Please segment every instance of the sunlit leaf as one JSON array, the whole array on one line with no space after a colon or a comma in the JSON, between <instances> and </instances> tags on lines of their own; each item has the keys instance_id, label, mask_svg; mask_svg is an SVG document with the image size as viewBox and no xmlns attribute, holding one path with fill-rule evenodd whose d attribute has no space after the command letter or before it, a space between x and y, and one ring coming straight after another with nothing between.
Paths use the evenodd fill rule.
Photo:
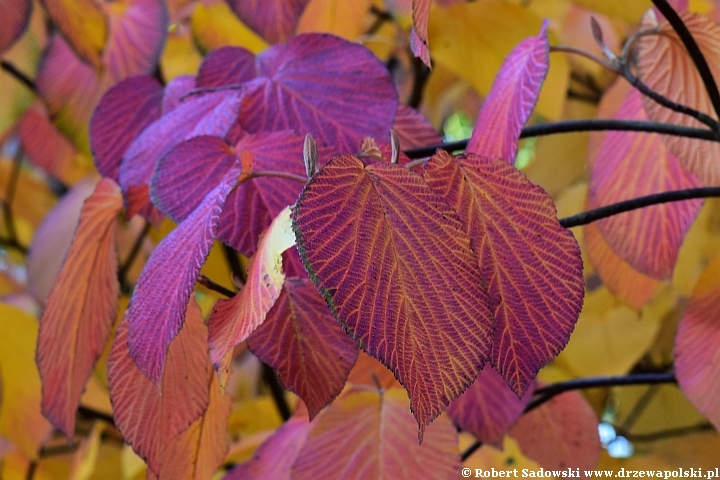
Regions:
<instances>
[{"instance_id":1,"label":"sunlit leaf","mask_svg":"<svg viewBox=\"0 0 720 480\"><path fill-rule=\"evenodd\" d=\"M460 429L470 432L485 444L489 444L501 449L504 434L520 416L531 399L534 389L532 385L526 392L522 399L518 399L515 393L510 389L505 381L490 365L486 365L474 383L459 397L448 406L447 413Z\"/></svg>"},{"instance_id":2,"label":"sunlit leaf","mask_svg":"<svg viewBox=\"0 0 720 480\"><path fill-rule=\"evenodd\" d=\"M720 384L717 380L720 369L720 350L716 347L720 341L720 326L717 321L718 315L718 302L720 298L720 257L716 257L704 271L696 285L678 329L675 348L676 361L675 366L679 385L692 404L708 417L716 428L720 428Z\"/></svg>"},{"instance_id":3,"label":"sunlit leaf","mask_svg":"<svg viewBox=\"0 0 720 480\"><path fill-rule=\"evenodd\" d=\"M118 181L120 164L126 151L134 139L149 125L160 117L160 107L163 96L162 86L154 78L147 76L135 76L122 81L109 90L102 98L98 104L91 119L89 128L90 144L98 171L104 176Z\"/></svg>"},{"instance_id":4,"label":"sunlit leaf","mask_svg":"<svg viewBox=\"0 0 720 480\"><path fill-rule=\"evenodd\" d=\"M293 38L287 45L273 47L261 53L256 59L258 78L247 85L247 90L243 98L240 121L243 127L251 133L292 129L302 135L309 133L318 141L331 145L344 152L355 152L364 137L384 138L391 128L397 107L397 93L386 68L371 52L364 47L330 35L314 34L303 34Z\"/></svg>"},{"instance_id":5,"label":"sunlit leaf","mask_svg":"<svg viewBox=\"0 0 720 480\"><path fill-rule=\"evenodd\" d=\"M308 183L297 202L293 218L300 253L313 281L325 298L336 317L365 351L389 367L409 393L413 412L422 431L445 407L474 381L489 354L492 318L477 261L461 222L448 204L425 184L420 176L398 165L378 163L366 167L354 156L338 156L326 164Z\"/></svg>"},{"instance_id":6,"label":"sunlit leaf","mask_svg":"<svg viewBox=\"0 0 720 480\"><path fill-rule=\"evenodd\" d=\"M20 452L29 458L37 458L41 444L52 431L52 426L41 414L41 381L34 360L37 332L37 320L21 310L6 303L0 303L0 336L3 340L3 346L0 350L0 378L2 378L2 408L0 408L0 435L14 444Z\"/></svg>"},{"instance_id":7,"label":"sunlit leaf","mask_svg":"<svg viewBox=\"0 0 720 480\"><path fill-rule=\"evenodd\" d=\"M108 38L109 26L108 18L99 3L94 0L40 0L47 10L50 17L78 56L99 71L102 63L101 57Z\"/></svg>"},{"instance_id":8,"label":"sunlit leaf","mask_svg":"<svg viewBox=\"0 0 720 480\"><path fill-rule=\"evenodd\" d=\"M117 278L117 255L114 242L115 238L116 217L122 209L122 200L119 188L111 179L103 179L97 185L94 191L84 203L73 241L46 305L40 324L37 352L37 363L43 382L43 414L70 439L74 435L75 416L85 384L107 341L116 313L119 284Z\"/></svg>"},{"instance_id":9,"label":"sunlit leaf","mask_svg":"<svg viewBox=\"0 0 720 480\"><path fill-rule=\"evenodd\" d=\"M605 135L592 167L589 201L589 207L594 208L650 194L673 190L680 190L700 186L691 174L685 172L674 156L666 149L659 135L631 132L611 131ZM614 252L641 273L661 280L670 279L678 253L686 232L694 220L702 204L702 200L697 199L683 202L672 202L648 207L601 220L598 224L598 228ZM640 92L632 89L614 118L628 120L647 120Z\"/></svg>"},{"instance_id":10,"label":"sunlit leaf","mask_svg":"<svg viewBox=\"0 0 720 480\"><path fill-rule=\"evenodd\" d=\"M368 387L355 387L318 416L292 468L292 479L313 479L334 476L351 479L383 478L404 479L416 478L418 472L423 472L424 478L441 479L457 479L460 462L457 446L457 432L447 416L442 416L426 429L423 442L420 446L416 441L415 423L408 409L408 398L402 389L378 390Z\"/></svg>"},{"instance_id":11,"label":"sunlit leaf","mask_svg":"<svg viewBox=\"0 0 720 480\"><path fill-rule=\"evenodd\" d=\"M584 289L580 251L573 235L558 223L554 204L543 190L529 182L522 173L502 160L470 155L453 158L445 151L439 151L425 166L423 177L437 193L444 196L458 214L478 256L484 282L488 289L494 326L491 362L518 396L523 394L540 368L551 360L566 344L581 308Z\"/></svg>"},{"instance_id":12,"label":"sunlit leaf","mask_svg":"<svg viewBox=\"0 0 720 480\"><path fill-rule=\"evenodd\" d=\"M246 48L254 53L258 53L268 47L267 43L238 19L231 11L226 2L220 1L208 4L197 2L190 19L193 37L202 50L206 52L226 46L238 46Z\"/></svg>"},{"instance_id":13,"label":"sunlit leaf","mask_svg":"<svg viewBox=\"0 0 720 480\"><path fill-rule=\"evenodd\" d=\"M510 430L510 434L518 443L523 453L548 470L561 470L569 468L589 469L595 466L601 449L598 433L598 421L595 413L586 399L578 391L570 391L557 396L520 418Z\"/></svg>"},{"instance_id":14,"label":"sunlit leaf","mask_svg":"<svg viewBox=\"0 0 720 480\"><path fill-rule=\"evenodd\" d=\"M225 0L241 20L270 43L282 43L290 39L300 16L309 0Z\"/></svg>"},{"instance_id":15,"label":"sunlit leaf","mask_svg":"<svg viewBox=\"0 0 720 480\"><path fill-rule=\"evenodd\" d=\"M296 33L320 32L333 34L349 40L354 40L362 33L365 17L369 10L372 0L308 0L297 25Z\"/></svg>"},{"instance_id":16,"label":"sunlit leaf","mask_svg":"<svg viewBox=\"0 0 720 480\"><path fill-rule=\"evenodd\" d=\"M235 345L247 339L248 335L264 321L267 314L278 298L285 277L282 268L281 254L296 243L291 227L290 211L287 207L275 219L261 240L256 253L249 265L246 284L232 299L218 301L213 310L208 321L210 350L212 360L216 367L220 365L223 357L229 353Z\"/></svg>"},{"instance_id":17,"label":"sunlit leaf","mask_svg":"<svg viewBox=\"0 0 720 480\"><path fill-rule=\"evenodd\" d=\"M503 159L512 164L515 160L520 132L533 111L549 68L549 42L547 34L547 21L545 21L538 36L526 39L516 46L505 60L493 82L491 89L481 108L472 136L466 148L467 152Z\"/></svg>"},{"instance_id":18,"label":"sunlit leaf","mask_svg":"<svg viewBox=\"0 0 720 480\"><path fill-rule=\"evenodd\" d=\"M340 393L357 357L358 347L332 316L323 298L308 278L287 278L277 302L267 315L266 320L248 338L248 345L252 352L264 362L276 369L283 385L298 395L305 402L311 419Z\"/></svg>"},{"instance_id":19,"label":"sunlit leaf","mask_svg":"<svg viewBox=\"0 0 720 480\"><path fill-rule=\"evenodd\" d=\"M0 3L0 16L3 20L3 27L0 31L0 53L4 53L22 34L27 26L29 21L32 8L32 0L2 0Z\"/></svg>"},{"instance_id":20,"label":"sunlit leaf","mask_svg":"<svg viewBox=\"0 0 720 480\"><path fill-rule=\"evenodd\" d=\"M685 48L670 25L664 21L659 24L660 31L658 35L643 36L638 40L639 68L642 80L653 90L679 104L688 106L709 116L717 121L717 115L714 111L699 74ZM688 171L695 175L702 184L709 186L720 184L720 163L711 160L720 157L720 143L672 136L662 138L668 148ZM715 78L720 78L720 25L697 13L684 12L679 15L693 36L704 55ZM706 128L704 124L688 116L663 107L647 97L643 97L643 103L649 117L652 121L702 128ZM652 15L645 15L641 28L648 29L659 25Z\"/></svg>"},{"instance_id":21,"label":"sunlit leaf","mask_svg":"<svg viewBox=\"0 0 720 480\"><path fill-rule=\"evenodd\" d=\"M393 374L388 368L376 359L363 352L365 351L359 350L356 362L348 376L348 382L355 384L361 384L373 386L379 385L383 388L387 389L395 387L400 388L402 387Z\"/></svg>"},{"instance_id":22,"label":"sunlit leaf","mask_svg":"<svg viewBox=\"0 0 720 480\"><path fill-rule=\"evenodd\" d=\"M110 383L110 392L114 410L114 419L124 438L156 473L160 470L163 458L171 441L189 427L204 414L210 402L208 388L212 368L207 358L207 331L197 302L192 301L188 304L187 319L168 351L168 363L159 387L151 382L137 367L130 355L128 347L128 322L124 321L119 324L108 362L108 375Z\"/></svg>"},{"instance_id":23,"label":"sunlit leaf","mask_svg":"<svg viewBox=\"0 0 720 480\"><path fill-rule=\"evenodd\" d=\"M239 169L237 165L229 169L217 186L205 196L196 209L174 230L161 242L153 252L136 284L127 314L129 352L140 370L154 383L160 384L166 363L168 347L185 323L185 312L199 272L208 255L216 236L217 224L224 202L237 181Z\"/></svg>"},{"instance_id":24,"label":"sunlit leaf","mask_svg":"<svg viewBox=\"0 0 720 480\"><path fill-rule=\"evenodd\" d=\"M421 59L426 66L431 67L430 56L430 52L428 46L428 25L430 10L430 0L412 0L412 13L413 25L410 40L410 46L412 51L415 56Z\"/></svg>"}]
</instances>

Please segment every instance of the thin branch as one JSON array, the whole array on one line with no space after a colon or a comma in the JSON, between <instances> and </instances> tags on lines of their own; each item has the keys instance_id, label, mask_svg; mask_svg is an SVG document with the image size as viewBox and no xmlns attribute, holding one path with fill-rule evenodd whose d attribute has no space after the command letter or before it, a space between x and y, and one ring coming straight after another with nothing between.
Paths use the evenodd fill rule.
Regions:
<instances>
[{"instance_id":1,"label":"thin branch","mask_svg":"<svg viewBox=\"0 0 720 480\"><path fill-rule=\"evenodd\" d=\"M227 263L234 277L244 282L246 281L246 273L243 268L238 258L235 250L231 247L223 244L223 252Z\"/></svg>"},{"instance_id":2,"label":"thin branch","mask_svg":"<svg viewBox=\"0 0 720 480\"><path fill-rule=\"evenodd\" d=\"M659 385L655 384L654 385L650 385L633 407L623 422L621 428L626 431L629 431L649 405L652 400L659 391Z\"/></svg>"},{"instance_id":3,"label":"thin branch","mask_svg":"<svg viewBox=\"0 0 720 480\"><path fill-rule=\"evenodd\" d=\"M33 80L20 70L11 63L5 60L1 60L0 63L1 68L8 73L25 86L35 94L38 95L39 93L37 86Z\"/></svg>"},{"instance_id":4,"label":"thin branch","mask_svg":"<svg viewBox=\"0 0 720 480\"><path fill-rule=\"evenodd\" d=\"M365 35L372 35L378 31L386 21L390 21L393 17L390 13L380 9L373 4L370 9L371 13L376 17L375 20L368 30L365 33Z\"/></svg>"},{"instance_id":5,"label":"thin branch","mask_svg":"<svg viewBox=\"0 0 720 480\"><path fill-rule=\"evenodd\" d=\"M463 451L461 455L461 461L463 462L468 458L484 444L481 441L477 440L476 441Z\"/></svg>"},{"instance_id":6,"label":"thin branch","mask_svg":"<svg viewBox=\"0 0 720 480\"><path fill-rule=\"evenodd\" d=\"M695 425L687 426L647 433L639 434L634 434L624 430L620 427L614 427L617 433L622 436L633 442L650 442L688 435L688 434L709 431L714 431L715 427L709 423L703 423Z\"/></svg>"},{"instance_id":7,"label":"thin branch","mask_svg":"<svg viewBox=\"0 0 720 480\"><path fill-rule=\"evenodd\" d=\"M671 6L666 0L652 0L652 2L665 17L675 31L687 50L697 69L710 99L717 117L720 118L720 94L717 85L706 60L694 38L682 20Z\"/></svg>"},{"instance_id":8,"label":"thin branch","mask_svg":"<svg viewBox=\"0 0 720 480\"><path fill-rule=\"evenodd\" d=\"M713 141L720 141L720 134L707 129L695 128L671 124L647 121L622 120L610 119L587 119L583 120L573 120L539 124L527 126L521 131L520 138L524 138L566 133L590 131L634 131L652 133L658 133L676 136ZM450 151L466 149L468 140L461 140L412 149L405 151L409 158L417 159L433 155L437 149L444 149Z\"/></svg>"},{"instance_id":9,"label":"thin branch","mask_svg":"<svg viewBox=\"0 0 720 480\"><path fill-rule=\"evenodd\" d=\"M113 416L99 411L92 408L80 405L78 408L78 413L84 417L90 419L97 420L101 420L111 425L115 426L115 422Z\"/></svg>"},{"instance_id":10,"label":"thin branch","mask_svg":"<svg viewBox=\"0 0 720 480\"><path fill-rule=\"evenodd\" d=\"M642 208L653 205L671 202L702 198L720 197L720 187L701 187L696 188L658 193L632 199L605 206L560 219L560 224L566 228L570 228L591 223L598 220L629 211Z\"/></svg>"},{"instance_id":11,"label":"thin branch","mask_svg":"<svg viewBox=\"0 0 720 480\"><path fill-rule=\"evenodd\" d=\"M221 285L215 282L206 276L201 274L197 279L197 283L209 289L219 293L229 298L234 297L236 292L232 291Z\"/></svg>"},{"instance_id":12,"label":"thin branch","mask_svg":"<svg viewBox=\"0 0 720 480\"><path fill-rule=\"evenodd\" d=\"M264 380L269 387L279 413L283 421L287 421L291 416L291 412L285 397L285 392L277 377L274 370L268 365L263 362L262 365L262 375Z\"/></svg>"},{"instance_id":13,"label":"thin branch","mask_svg":"<svg viewBox=\"0 0 720 480\"><path fill-rule=\"evenodd\" d=\"M558 45L556 46L550 46L550 52L561 52L573 54L577 55L582 56L606 68L617 73L620 73L615 65L614 65L609 61L601 57L590 52L573 46Z\"/></svg>"},{"instance_id":14,"label":"thin branch","mask_svg":"<svg viewBox=\"0 0 720 480\"><path fill-rule=\"evenodd\" d=\"M284 179L294 181L303 185L307 184L308 178L305 176L298 175L287 172L267 170L267 171L260 170L258 171L253 171L247 176L247 180L254 178L265 177L275 177Z\"/></svg>"},{"instance_id":15,"label":"thin branch","mask_svg":"<svg viewBox=\"0 0 720 480\"><path fill-rule=\"evenodd\" d=\"M26 253L27 249L24 251L17 247L21 247L19 243L12 211L12 206L19 178L23 155L22 148L18 148L14 155L12 167L5 191L5 197L2 201L2 209L7 233L9 238L4 243L19 249L22 253Z\"/></svg>"},{"instance_id":16,"label":"thin branch","mask_svg":"<svg viewBox=\"0 0 720 480\"><path fill-rule=\"evenodd\" d=\"M408 106L417 109L422 102L422 98L424 89L431 72L429 68L423 63L421 59L413 56L412 58L413 80L413 84L411 93L407 103Z\"/></svg>"},{"instance_id":17,"label":"thin branch","mask_svg":"<svg viewBox=\"0 0 720 480\"><path fill-rule=\"evenodd\" d=\"M127 257L118 270L118 278L121 285L125 283L126 281L127 274L133 263L140 251L143 243L149 233L152 225L146 221L142 230L136 239Z\"/></svg>"}]
</instances>

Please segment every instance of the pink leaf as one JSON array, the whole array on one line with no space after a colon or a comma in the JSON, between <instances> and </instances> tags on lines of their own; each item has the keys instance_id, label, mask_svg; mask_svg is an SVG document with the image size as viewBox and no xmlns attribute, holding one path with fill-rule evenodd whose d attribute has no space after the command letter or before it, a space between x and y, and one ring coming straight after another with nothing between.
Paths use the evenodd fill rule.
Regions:
<instances>
[{"instance_id":1,"label":"pink leaf","mask_svg":"<svg viewBox=\"0 0 720 480\"><path fill-rule=\"evenodd\" d=\"M594 467L600 455L601 446L598 434L598 420L592 407L580 392L574 391L561 394L521 417L510 430L510 434L518 443L523 453L547 470L590 469Z\"/></svg>"},{"instance_id":2,"label":"pink leaf","mask_svg":"<svg viewBox=\"0 0 720 480\"><path fill-rule=\"evenodd\" d=\"M518 398L505 381L490 365L486 365L474 383L459 397L448 406L447 412L458 427L473 434L481 441L501 449L504 435L510 427L521 415L531 399L534 388L531 384L522 399Z\"/></svg>"},{"instance_id":3,"label":"pink leaf","mask_svg":"<svg viewBox=\"0 0 720 480\"><path fill-rule=\"evenodd\" d=\"M412 13L413 25L410 40L410 46L413 53L416 57L420 58L427 67L431 68L430 54L428 46L428 24L430 9L430 0L412 0Z\"/></svg>"},{"instance_id":4,"label":"pink leaf","mask_svg":"<svg viewBox=\"0 0 720 480\"><path fill-rule=\"evenodd\" d=\"M255 355L278 371L279 377L284 386L298 395L306 405L311 419L341 392L349 373L357 358L358 346L334 319L323 299L308 278L287 278L279 298L268 314L265 322L248 337L248 346Z\"/></svg>"},{"instance_id":5,"label":"pink leaf","mask_svg":"<svg viewBox=\"0 0 720 480\"><path fill-rule=\"evenodd\" d=\"M692 293L687 308L679 325L675 343L675 370L680 387L692 404L709 419L716 429L720 428L720 384L717 379L720 374L720 350L717 346L720 342L720 326L718 322L720 299L720 257L716 257L706 268L701 275Z\"/></svg>"},{"instance_id":6,"label":"pink leaf","mask_svg":"<svg viewBox=\"0 0 720 480\"><path fill-rule=\"evenodd\" d=\"M245 129L251 133L292 129L302 135L309 133L317 140L345 152L354 152L364 137L385 138L392 125L397 107L397 93L386 68L367 48L330 35L304 34L293 38L287 45L275 46L261 53L256 60L258 78L246 84L247 90L243 98L240 121Z\"/></svg>"},{"instance_id":7,"label":"pink leaf","mask_svg":"<svg viewBox=\"0 0 720 480\"><path fill-rule=\"evenodd\" d=\"M32 9L32 0L0 0L0 16L3 20L3 27L0 31L0 54L3 53L20 37L27 27Z\"/></svg>"},{"instance_id":8,"label":"pink leaf","mask_svg":"<svg viewBox=\"0 0 720 480\"><path fill-rule=\"evenodd\" d=\"M103 96L94 112L90 122L90 143L97 168L102 175L118 181L120 164L126 151L134 139L149 125L160 117L160 105L163 95L163 90L160 84L154 78L147 76L135 76L122 81L114 86Z\"/></svg>"},{"instance_id":9,"label":"pink leaf","mask_svg":"<svg viewBox=\"0 0 720 480\"><path fill-rule=\"evenodd\" d=\"M461 464L458 452L456 430L447 417L443 415L427 428L424 441L420 446L415 440L415 425L408 409L408 398L402 389L379 390L369 387L358 386L354 388L318 416L292 468L291 477L296 480L326 478L361 479L415 479L421 471L423 479L457 479Z\"/></svg>"},{"instance_id":10,"label":"pink leaf","mask_svg":"<svg viewBox=\"0 0 720 480\"><path fill-rule=\"evenodd\" d=\"M206 195L198 207L174 230L163 240L153 252L137 282L127 313L128 333L128 346L133 359L139 368L153 383L160 384L165 366L168 346L181 329L185 319L185 312L199 272L208 255L215 238L216 228L222 206L237 180L239 169L237 165L228 171L220 183Z\"/></svg>"},{"instance_id":11,"label":"pink leaf","mask_svg":"<svg viewBox=\"0 0 720 480\"><path fill-rule=\"evenodd\" d=\"M549 68L549 42L547 34L547 22L545 20L537 37L527 38L517 45L504 61L494 81L491 89L481 108L473 133L466 150L468 152L502 159L512 164L515 160L517 145L522 128L532 113Z\"/></svg>"},{"instance_id":12,"label":"pink leaf","mask_svg":"<svg viewBox=\"0 0 720 480\"><path fill-rule=\"evenodd\" d=\"M184 97L196 88L196 80L194 75L179 75L165 85L164 94L162 100L162 114L165 115L169 113L177 107L182 101Z\"/></svg>"},{"instance_id":13,"label":"pink leaf","mask_svg":"<svg viewBox=\"0 0 720 480\"><path fill-rule=\"evenodd\" d=\"M48 299L40 324L37 352L37 363L43 383L43 395L42 408L45 416L71 440L74 434L75 417L82 393L96 361L102 352L109 335L116 313L119 288L117 277L117 255L114 242L117 217L123 207L119 188L111 179L103 179L97 185L94 191L84 204L73 241L62 268Z\"/></svg>"},{"instance_id":14,"label":"pink leaf","mask_svg":"<svg viewBox=\"0 0 720 480\"><path fill-rule=\"evenodd\" d=\"M108 360L108 376L114 419L126 442L130 444L138 455L148 463L149 469L158 472L169 445L173 440L204 414L210 402L208 390L209 379L213 371L207 356L207 332L199 306L193 299L188 305L186 322L168 349L168 364L159 387L143 375L134 362L128 349L128 321L122 321L118 327L115 339Z\"/></svg>"},{"instance_id":15,"label":"pink leaf","mask_svg":"<svg viewBox=\"0 0 720 480\"><path fill-rule=\"evenodd\" d=\"M170 112L157 120L145 129L128 148L119 171L120 183L125 194L133 187L146 187L149 183L157 161L169 153L174 146L186 139L201 135L211 135L224 136L234 122L238 113L239 101L236 94L224 92L211 93L191 96ZM138 202L127 198L128 217L147 207L149 198Z\"/></svg>"},{"instance_id":16,"label":"pink leaf","mask_svg":"<svg viewBox=\"0 0 720 480\"><path fill-rule=\"evenodd\" d=\"M300 253L312 280L328 302L334 315L368 354L380 360L390 368L409 393L412 409L421 431L476 379L489 353L492 319L477 260L460 220L448 204L425 184L420 176L396 164L378 163L366 167L354 156L338 156L326 164L308 183L297 202L293 219Z\"/></svg>"},{"instance_id":17,"label":"pink leaf","mask_svg":"<svg viewBox=\"0 0 720 480\"><path fill-rule=\"evenodd\" d=\"M243 48L230 46L226 46L212 51L205 58L199 68L197 76L197 86L205 88L239 84L254 79L257 74L255 68L255 56L249 51Z\"/></svg>"},{"instance_id":18,"label":"pink leaf","mask_svg":"<svg viewBox=\"0 0 720 480\"><path fill-rule=\"evenodd\" d=\"M247 339L251 332L261 324L279 296L284 279L282 268L281 254L296 243L290 224L290 212L287 208L278 215L262 238L255 256L251 259L245 285L237 295L230 299L218 301L212 311L208 321L210 350L213 363L217 367L221 364L223 357L229 353L235 345Z\"/></svg>"},{"instance_id":19,"label":"pink leaf","mask_svg":"<svg viewBox=\"0 0 720 480\"><path fill-rule=\"evenodd\" d=\"M403 150L412 148L423 147L438 144L442 142L442 137L438 134L424 115L412 108L402 104L399 104L393 128L400 138L400 143Z\"/></svg>"},{"instance_id":20,"label":"pink leaf","mask_svg":"<svg viewBox=\"0 0 720 480\"><path fill-rule=\"evenodd\" d=\"M78 152L73 144L52 124L43 110L36 107L28 110L18 124L18 134L26 154L33 164L37 165L53 176L68 184L73 184L77 179L73 167L73 163Z\"/></svg>"},{"instance_id":21,"label":"pink leaf","mask_svg":"<svg viewBox=\"0 0 720 480\"><path fill-rule=\"evenodd\" d=\"M668 152L659 135L642 133L610 131L606 134L592 168L589 199L590 209L650 194L697 187L698 183L692 175L685 172L674 156ZM690 200L683 202L673 202L625 213L600 221L597 226L611 248L634 268L640 272L654 278L665 280L671 277L679 249L687 231L702 205L702 200ZM647 120L640 93L633 89L628 94L615 118L640 121Z\"/></svg>"},{"instance_id":22,"label":"pink leaf","mask_svg":"<svg viewBox=\"0 0 720 480\"><path fill-rule=\"evenodd\" d=\"M491 362L518 396L523 395L539 369L557 355L567 343L581 309L584 292L581 252L573 235L559 224L554 204L545 191L530 182L523 174L503 160L471 155L452 158L446 151L440 151L425 165L424 178L435 192L444 196L460 217L479 259L479 264L490 298L490 304L495 321Z\"/></svg>"},{"instance_id":23,"label":"pink leaf","mask_svg":"<svg viewBox=\"0 0 720 480\"><path fill-rule=\"evenodd\" d=\"M290 39L300 16L308 0L226 0L237 16L247 25L270 43L282 43Z\"/></svg>"}]
</instances>

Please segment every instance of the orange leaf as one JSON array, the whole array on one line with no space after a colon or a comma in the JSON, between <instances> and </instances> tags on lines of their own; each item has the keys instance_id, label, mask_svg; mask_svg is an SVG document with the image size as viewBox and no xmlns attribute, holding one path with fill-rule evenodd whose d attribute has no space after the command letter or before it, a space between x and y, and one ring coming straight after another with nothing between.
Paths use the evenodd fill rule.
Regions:
<instances>
[{"instance_id":1,"label":"orange leaf","mask_svg":"<svg viewBox=\"0 0 720 480\"><path fill-rule=\"evenodd\" d=\"M122 209L122 199L119 187L110 179L102 179L83 206L78 227L64 263L49 297L40 324L37 353L37 363L43 383L42 409L47 418L69 438L73 437L76 412L84 387L95 363L103 350L116 315L119 286L117 278L117 256L114 242L117 216Z\"/></svg>"}]
</instances>

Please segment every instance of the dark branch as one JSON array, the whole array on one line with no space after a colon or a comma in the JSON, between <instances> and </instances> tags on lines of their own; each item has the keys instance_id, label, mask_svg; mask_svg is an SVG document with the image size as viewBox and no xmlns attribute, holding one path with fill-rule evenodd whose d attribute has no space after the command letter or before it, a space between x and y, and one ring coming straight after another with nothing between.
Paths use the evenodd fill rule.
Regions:
<instances>
[{"instance_id":1,"label":"dark branch","mask_svg":"<svg viewBox=\"0 0 720 480\"><path fill-rule=\"evenodd\" d=\"M89 419L96 420L101 420L114 426L115 424L113 416L93 409L85 406L80 405L78 409L78 413L82 416Z\"/></svg>"},{"instance_id":2,"label":"dark branch","mask_svg":"<svg viewBox=\"0 0 720 480\"><path fill-rule=\"evenodd\" d=\"M2 69L7 72L17 80L24 85L35 94L39 94L39 92L35 82L11 63L3 59L0 63Z\"/></svg>"},{"instance_id":3,"label":"dark branch","mask_svg":"<svg viewBox=\"0 0 720 480\"><path fill-rule=\"evenodd\" d=\"M570 228L581 225L585 225L601 219L605 218L625 212L657 204L701 198L720 197L720 187L701 187L696 188L658 193L632 199L605 206L560 219L560 224L566 228Z\"/></svg>"},{"instance_id":4,"label":"dark branch","mask_svg":"<svg viewBox=\"0 0 720 480\"><path fill-rule=\"evenodd\" d=\"M413 80L413 86L407 105L417 110L422 102L423 91L431 72L429 68L419 58L412 56Z\"/></svg>"},{"instance_id":5,"label":"dark branch","mask_svg":"<svg viewBox=\"0 0 720 480\"><path fill-rule=\"evenodd\" d=\"M665 17L675 31L687 50L699 73L712 104L717 117L720 118L720 94L717 85L706 60L695 40L685 24L675 11L666 0L652 0L652 2Z\"/></svg>"},{"instance_id":6,"label":"dark branch","mask_svg":"<svg viewBox=\"0 0 720 480\"><path fill-rule=\"evenodd\" d=\"M236 292L232 291L221 285L215 282L206 276L202 274L198 276L197 283L209 289L219 293L229 298L235 296Z\"/></svg>"},{"instance_id":7,"label":"dark branch","mask_svg":"<svg viewBox=\"0 0 720 480\"><path fill-rule=\"evenodd\" d=\"M264 381L269 387L279 413L283 421L287 421L291 416L291 412L286 400L284 389L280 383L272 367L262 362L262 373Z\"/></svg>"},{"instance_id":8,"label":"dark branch","mask_svg":"<svg viewBox=\"0 0 720 480\"><path fill-rule=\"evenodd\" d=\"M650 442L688 435L688 434L709 431L714 431L715 427L709 423L702 423L695 425L687 426L647 433L635 434L625 431L621 428L617 427L615 429L618 434L633 442Z\"/></svg>"},{"instance_id":9,"label":"dark branch","mask_svg":"<svg viewBox=\"0 0 720 480\"><path fill-rule=\"evenodd\" d=\"M127 257L118 270L118 278L121 285L123 285L126 281L127 274L138 254L146 237L149 233L151 226L150 222L146 222L142 230L136 239Z\"/></svg>"},{"instance_id":10,"label":"dark branch","mask_svg":"<svg viewBox=\"0 0 720 480\"><path fill-rule=\"evenodd\" d=\"M520 138L524 138L566 133L590 131L633 131L664 134L713 141L720 141L720 134L707 129L695 128L670 124L646 121L621 120L609 119L588 119L584 120L573 120L540 124L527 126L522 130ZM409 158L414 159L426 157L433 155L437 149L444 149L449 151L464 150L467 145L467 140L452 142L412 149L405 151Z\"/></svg>"}]
</instances>

